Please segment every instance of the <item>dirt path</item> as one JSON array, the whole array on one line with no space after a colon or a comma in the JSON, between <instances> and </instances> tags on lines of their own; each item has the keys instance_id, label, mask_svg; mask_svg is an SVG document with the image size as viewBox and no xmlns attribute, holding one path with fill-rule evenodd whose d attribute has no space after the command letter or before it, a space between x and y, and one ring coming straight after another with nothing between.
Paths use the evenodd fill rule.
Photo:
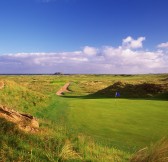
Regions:
<instances>
[{"instance_id":1,"label":"dirt path","mask_svg":"<svg viewBox=\"0 0 168 162\"><path fill-rule=\"evenodd\" d=\"M56 92L56 95L61 96L63 92L69 92L68 88L70 84L71 83L66 83L61 89Z\"/></svg>"}]
</instances>

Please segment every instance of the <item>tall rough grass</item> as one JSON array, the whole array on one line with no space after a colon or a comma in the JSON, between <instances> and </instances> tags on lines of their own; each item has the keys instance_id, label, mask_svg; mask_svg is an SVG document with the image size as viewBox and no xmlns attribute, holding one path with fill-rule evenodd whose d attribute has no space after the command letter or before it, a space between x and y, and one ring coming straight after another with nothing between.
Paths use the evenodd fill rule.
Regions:
<instances>
[{"instance_id":1,"label":"tall rough grass","mask_svg":"<svg viewBox=\"0 0 168 162\"><path fill-rule=\"evenodd\" d=\"M97 143L90 137L84 136L86 135L81 134L77 137L72 137L70 138L66 132L65 128L46 121L42 121L41 130L38 134L28 134L20 131L15 124L8 122L4 119L0 119L0 133L1 131L0 138L0 162L12 161L13 162L30 161L35 162L33 161L40 162L82 162L86 161L95 162L127 162L131 154L113 148L109 148L101 145ZM49 127L45 127L48 125L49 123Z\"/></svg>"},{"instance_id":2,"label":"tall rough grass","mask_svg":"<svg viewBox=\"0 0 168 162\"><path fill-rule=\"evenodd\" d=\"M82 158L79 153L76 152L73 147L72 143L68 140L67 140L63 146L58 156L60 161L64 161L72 159L82 160Z\"/></svg>"},{"instance_id":3,"label":"tall rough grass","mask_svg":"<svg viewBox=\"0 0 168 162\"><path fill-rule=\"evenodd\" d=\"M168 162L168 138L164 138L162 139L155 144L154 144L149 147L144 148L140 150L136 153L135 154L131 159L131 162Z\"/></svg>"},{"instance_id":4,"label":"tall rough grass","mask_svg":"<svg viewBox=\"0 0 168 162\"><path fill-rule=\"evenodd\" d=\"M119 150L116 148L111 147L103 146L99 143L94 141L94 139L90 137L83 135L85 134L80 134L75 141L76 143L76 149L80 152L82 157L87 161L102 162L127 162L129 160L130 156L130 154L126 152Z\"/></svg>"}]
</instances>

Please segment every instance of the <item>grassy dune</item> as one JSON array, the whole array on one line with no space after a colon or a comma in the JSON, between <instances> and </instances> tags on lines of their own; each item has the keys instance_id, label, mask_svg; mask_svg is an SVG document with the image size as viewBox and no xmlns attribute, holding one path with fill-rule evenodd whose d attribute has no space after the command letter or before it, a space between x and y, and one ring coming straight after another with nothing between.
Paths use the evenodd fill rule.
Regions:
<instances>
[{"instance_id":1,"label":"grassy dune","mask_svg":"<svg viewBox=\"0 0 168 162\"><path fill-rule=\"evenodd\" d=\"M168 75L163 74L161 75L136 75L132 76L122 75L81 75L59 76L1 76L0 81L5 82L5 87L0 90L0 104L4 105L19 111L29 113L37 117L40 123L40 132L36 134L26 134L22 132L14 125L0 118L1 143L0 144L0 161L84 161L100 161L121 162L128 161L134 152L152 143L157 141L168 134L167 128L168 122L168 97L167 93ZM133 98L125 96L115 100L113 92L109 87L119 81L128 84L141 84L146 83L164 85L164 91L157 94L151 94L146 98L137 97ZM69 88L70 92L61 97L55 95L56 91L67 82L72 82ZM98 93L105 89L106 94Z\"/></svg>"}]
</instances>

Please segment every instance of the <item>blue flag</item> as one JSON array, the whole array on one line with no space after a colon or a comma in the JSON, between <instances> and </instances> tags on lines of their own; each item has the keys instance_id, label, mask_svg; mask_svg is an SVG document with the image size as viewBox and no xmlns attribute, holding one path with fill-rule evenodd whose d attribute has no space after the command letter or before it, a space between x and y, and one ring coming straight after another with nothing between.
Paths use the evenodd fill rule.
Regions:
<instances>
[{"instance_id":1,"label":"blue flag","mask_svg":"<svg viewBox=\"0 0 168 162\"><path fill-rule=\"evenodd\" d=\"M120 97L120 93L118 92L116 92L115 95L115 97Z\"/></svg>"}]
</instances>

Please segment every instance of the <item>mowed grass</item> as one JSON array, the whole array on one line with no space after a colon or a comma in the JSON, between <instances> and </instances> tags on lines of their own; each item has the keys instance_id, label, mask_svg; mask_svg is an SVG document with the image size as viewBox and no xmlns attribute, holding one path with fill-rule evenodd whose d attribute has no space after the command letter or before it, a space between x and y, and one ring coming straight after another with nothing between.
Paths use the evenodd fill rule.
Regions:
<instances>
[{"instance_id":1,"label":"mowed grass","mask_svg":"<svg viewBox=\"0 0 168 162\"><path fill-rule=\"evenodd\" d=\"M67 124L72 131L72 133L83 133L93 137L104 144L117 147L121 149L127 150L136 150L144 147L162 138L163 137L168 135L168 128L167 130L168 122L168 101L148 100L121 99L91 99L67 98L64 100L68 100L69 105L67 121Z\"/></svg>"}]
</instances>

